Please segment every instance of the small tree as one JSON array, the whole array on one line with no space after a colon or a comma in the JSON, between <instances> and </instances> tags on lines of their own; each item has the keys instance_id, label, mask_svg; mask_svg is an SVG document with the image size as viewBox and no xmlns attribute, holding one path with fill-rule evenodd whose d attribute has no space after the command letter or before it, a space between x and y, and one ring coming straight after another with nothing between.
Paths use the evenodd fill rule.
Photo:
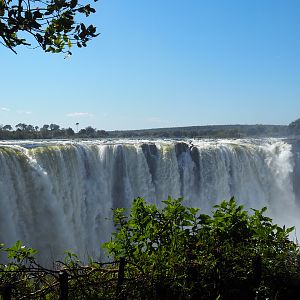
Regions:
<instances>
[{"instance_id":1,"label":"small tree","mask_svg":"<svg viewBox=\"0 0 300 300\"><path fill-rule=\"evenodd\" d=\"M66 129L65 132L67 136L73 136L75 133L73 129L69 127L69 128Z\"/></svg>"},{"instance_id":2,"label":"small tree","mask_svg":"<svg viewBox=\"0 0 300 300\"><path fill-rule=\"evenodd\" d=\"M90 126L89 126L85 128L86 132L87 135L90 136L94 136L96 132L96 129Z\"/></svg>"},{"instance_id":3,"label":"small tree","mask_svg":"<svg viewBox=\"0 0 300 300\"><path fill-rule=\"evenodd\" d=\"M2 129L4 130L11 131L12 130L12 126L10 125L5 125L5 127L4 125Z\"/></svg>"},{"instance_id":4,"label":"small tree","mask_svg":"<svg viewBox=\"0 0 300 300\"><path fill-rule=\"evenodd\" d=\"M50 126L48 124L44 124L42 128L40 129L43 131L48 131Z\"/></svg>"},{"instance_id":5,"label":"small tree","mask_svg":"<svg viewBox=\"0 0 300 300\"><path fill-rule=\"evenodd\" d=\"M35 130L33 125L27 125L26 130L27 131L33 132Z\"/></svg>"},{"instance_id":6,"label":"small tree","mask_svg":"<svg viewBox=\"0 0 300 300\"><path fill-rule=\"evenodd\" d=\"M23 131L25 131L27 127L27 124L23 123L19 123L15 126L18 130L19 129Z\"/></svg>"},{"instance_id":7,"label":"small tree","mask_svg":"<svg viewBox=\"0 0 300 300\"><path fill-rule=\"evenodd\" d=\"M50 126L49 126L51 131L58 131L60 127L59 125L55 124L50 124Z\"/></svg>"}]
</instances>

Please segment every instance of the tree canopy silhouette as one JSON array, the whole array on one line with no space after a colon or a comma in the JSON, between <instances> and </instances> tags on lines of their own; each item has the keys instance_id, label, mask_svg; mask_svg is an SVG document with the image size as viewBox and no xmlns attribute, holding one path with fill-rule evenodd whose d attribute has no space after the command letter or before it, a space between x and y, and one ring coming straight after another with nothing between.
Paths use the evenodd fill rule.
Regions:
<instances>
[{"instance_id":1,"label":"tree canopy silhouette","mask_svg":"<svg viewBox=\"0 0 300 300\"><path fill-rule=\"evenodd\" d=\"M83 18L89 16L97 11L89 4L82 4L75 0L0 0L0 43L11 50L16 54L16 47L21 45L37 47L41 47L45 52L56 53L64 53L71 54L71 47L74 45L80 48L86 46L88 41L97 36L96 27L92 25L86 25ZM95 2L98 0L92 0Z\"/></svg>"}]
</instances>

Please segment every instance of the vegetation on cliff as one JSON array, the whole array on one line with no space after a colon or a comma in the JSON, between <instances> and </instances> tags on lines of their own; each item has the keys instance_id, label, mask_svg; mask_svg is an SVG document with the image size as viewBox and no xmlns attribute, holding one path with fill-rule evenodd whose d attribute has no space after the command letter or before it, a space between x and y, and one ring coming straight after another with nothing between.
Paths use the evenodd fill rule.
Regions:
<instances>
[{"instance_id":1,"label":"vegetation on cliff","mask_svg":"<svg viewBox=\"0 0 300 300\"><path fill-rule=\"evenodd\" d=\"M263 137L284 137L300 134L300 119L291 122L288 126L282 125L263 125L259 124L253 125L218 125L196 126L183 127L130 130L112 131L98 130L90 126L78 130L79 123L76 123L76 132L71 128L60 128L60 126L56 124L46 124L41 127L23 123L18 123L15 127L15 131L11 125L0 125L0 139L30 139L69 138L79 137L80 138L101 138L105 137L118 138L241 138L252 137L256 138Z\"/></svg>"},{"instance_id":2,"label":"vegetation on cliff","mask_svg":"<svg viewBox=\"0 0 300 300\"><path fill-rule=\"evenodd\" d=\"M0 139L41 139L74 138L103 138L108 136L107 132L103 130L98 130L90 126L81 129L75 133L72 128L60 128L60 126L56 124L45 124L41 127L35 126L28 124L22 123L18 123L15 127L14 131L12 126L8 124L3 126L0 125Z\"/></svg>"}]
</instances>

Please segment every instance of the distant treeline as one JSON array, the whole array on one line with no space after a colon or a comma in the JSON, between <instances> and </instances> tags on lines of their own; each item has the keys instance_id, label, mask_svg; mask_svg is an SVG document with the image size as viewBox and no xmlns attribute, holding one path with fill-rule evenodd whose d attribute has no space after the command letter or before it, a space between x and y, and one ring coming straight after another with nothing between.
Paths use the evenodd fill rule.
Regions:
<instances>
[{"instance_id":1,"label":"distant treeline","mask_svg":"<svg viewBox=\"0 0 300 300\"><path fill-rule=\"evenodd\" d=\"M89 126L76 132L71 128L60 128L60 126L56 124L46 124L41 127L20 123L15 126L15 131L11 125L0 126L0 139L40 139L63 138L148 138L234 138L257 137L284 137L294 135L300 135L300 118L287 125L263 125L259 124L253 125L218 125L198 126L162 128L135 130L109 131L99 130Z\"/></svg>"},{"instance_id":2,"label":"distant treeline","mask_svg":"<svg viewBox=\"0 0 300 300\"><path fill-rule=\"evenodd\" d=\"M144 137L161 138L232 138L255 137L277 137L286 136L290 134L289 127L282 125L212 125L210 126L194 126L188 127L166 128L139 130L119 131L115 131L109 132L109 136L119 138L117 137L140 138Z\"/></svg>"},{"instance_id":3,"label":"distant treeline","mask_svg":"<svg viewBox=\"0 0 300 300\"><path fill-rule=\"evenodd\" d=\"M119 131L110 131L108 136L115 138L120 138L124 137L131 138L141 138L145 137L152 138L233 138L256 137L283 137L300 134L300 118L287 125L263 125L259 124L253 125L219 125L197 126L151 129Z\"/></svg>"},{"instance_id":4,"label":"distant treeline","mask_svg":"<svg viewBox=\"0 0 300 300\"><path fill-rule=\"evenodd\" d=\"M71 128L60 128L60 126L56 124L49 124L51 125L46 124L39 128L38 126L28 125L24 123L20 123L15 126L15 130L11 125L0 126L0 139L41 139L64 138L100 138L107 137L108 133L103 130L98 130L90 126L87 127L76 132Z\"/></svg>"}]
</instances>

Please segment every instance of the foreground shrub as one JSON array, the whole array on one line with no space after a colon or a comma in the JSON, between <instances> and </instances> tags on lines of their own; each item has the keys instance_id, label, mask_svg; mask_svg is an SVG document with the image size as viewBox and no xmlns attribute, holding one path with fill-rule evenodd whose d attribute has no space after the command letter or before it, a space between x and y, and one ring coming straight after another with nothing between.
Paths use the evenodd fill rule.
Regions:
<instances>
[{"instance_id":1,"label":"foreground shrub","mask_svg":"<svg viewBox=\"0 0 300 300\"><path fill-rule=\"evenodd\" d=\"M272 223L272 220L264 215L266 208L259 210L254 209L249 213L236 203L234 198L215 206L211 216L199 213L199 209L185 207L182 203L182 199L170 199L163 201L164 207L160 210L154 205L146 203L143 198L136 198L133 204L128 218L124 209L115 209L114 214L114 220L117 230L110 241L103 245L115 259L125 258L127 262L126 277L129 279L123 289L124 296L147 299L254 299L275 299L292 297L295 292L293 285L298 279L298 260L299 248L295 243L289 240L289 235L293 228L285 228Z\"/></svg>"},{"instance_id":2,"label":"foreground shrub","mask_svg":"<svg viewBox=\"0 0 300 300\"><path fill-rule=\"evenodd\" d=\"M133 201L132 208L128 214L124 209L114 209L114 219L116 230L110 241L103 245L111 257L114 263L101 263L90 260L88 264L83 264L75 254L67 251L64 262L57 262L52 270L40 266L35 259L36 250L23 246L20 241L10 248L6 248L0 243L0 254L7 253L8 262L0 265L0 299L172 299L298 299L300 282L298 261L300 248L288 238L293 229L282 227L272 223L272 220L264 215L266 209L246 211L232 199L222 202L214 207L211 215L201 214L199 209L184 206L181 199L169 199L163 202L162 209L147 203L140 197Z\"/></svg>"}]
</instances>

